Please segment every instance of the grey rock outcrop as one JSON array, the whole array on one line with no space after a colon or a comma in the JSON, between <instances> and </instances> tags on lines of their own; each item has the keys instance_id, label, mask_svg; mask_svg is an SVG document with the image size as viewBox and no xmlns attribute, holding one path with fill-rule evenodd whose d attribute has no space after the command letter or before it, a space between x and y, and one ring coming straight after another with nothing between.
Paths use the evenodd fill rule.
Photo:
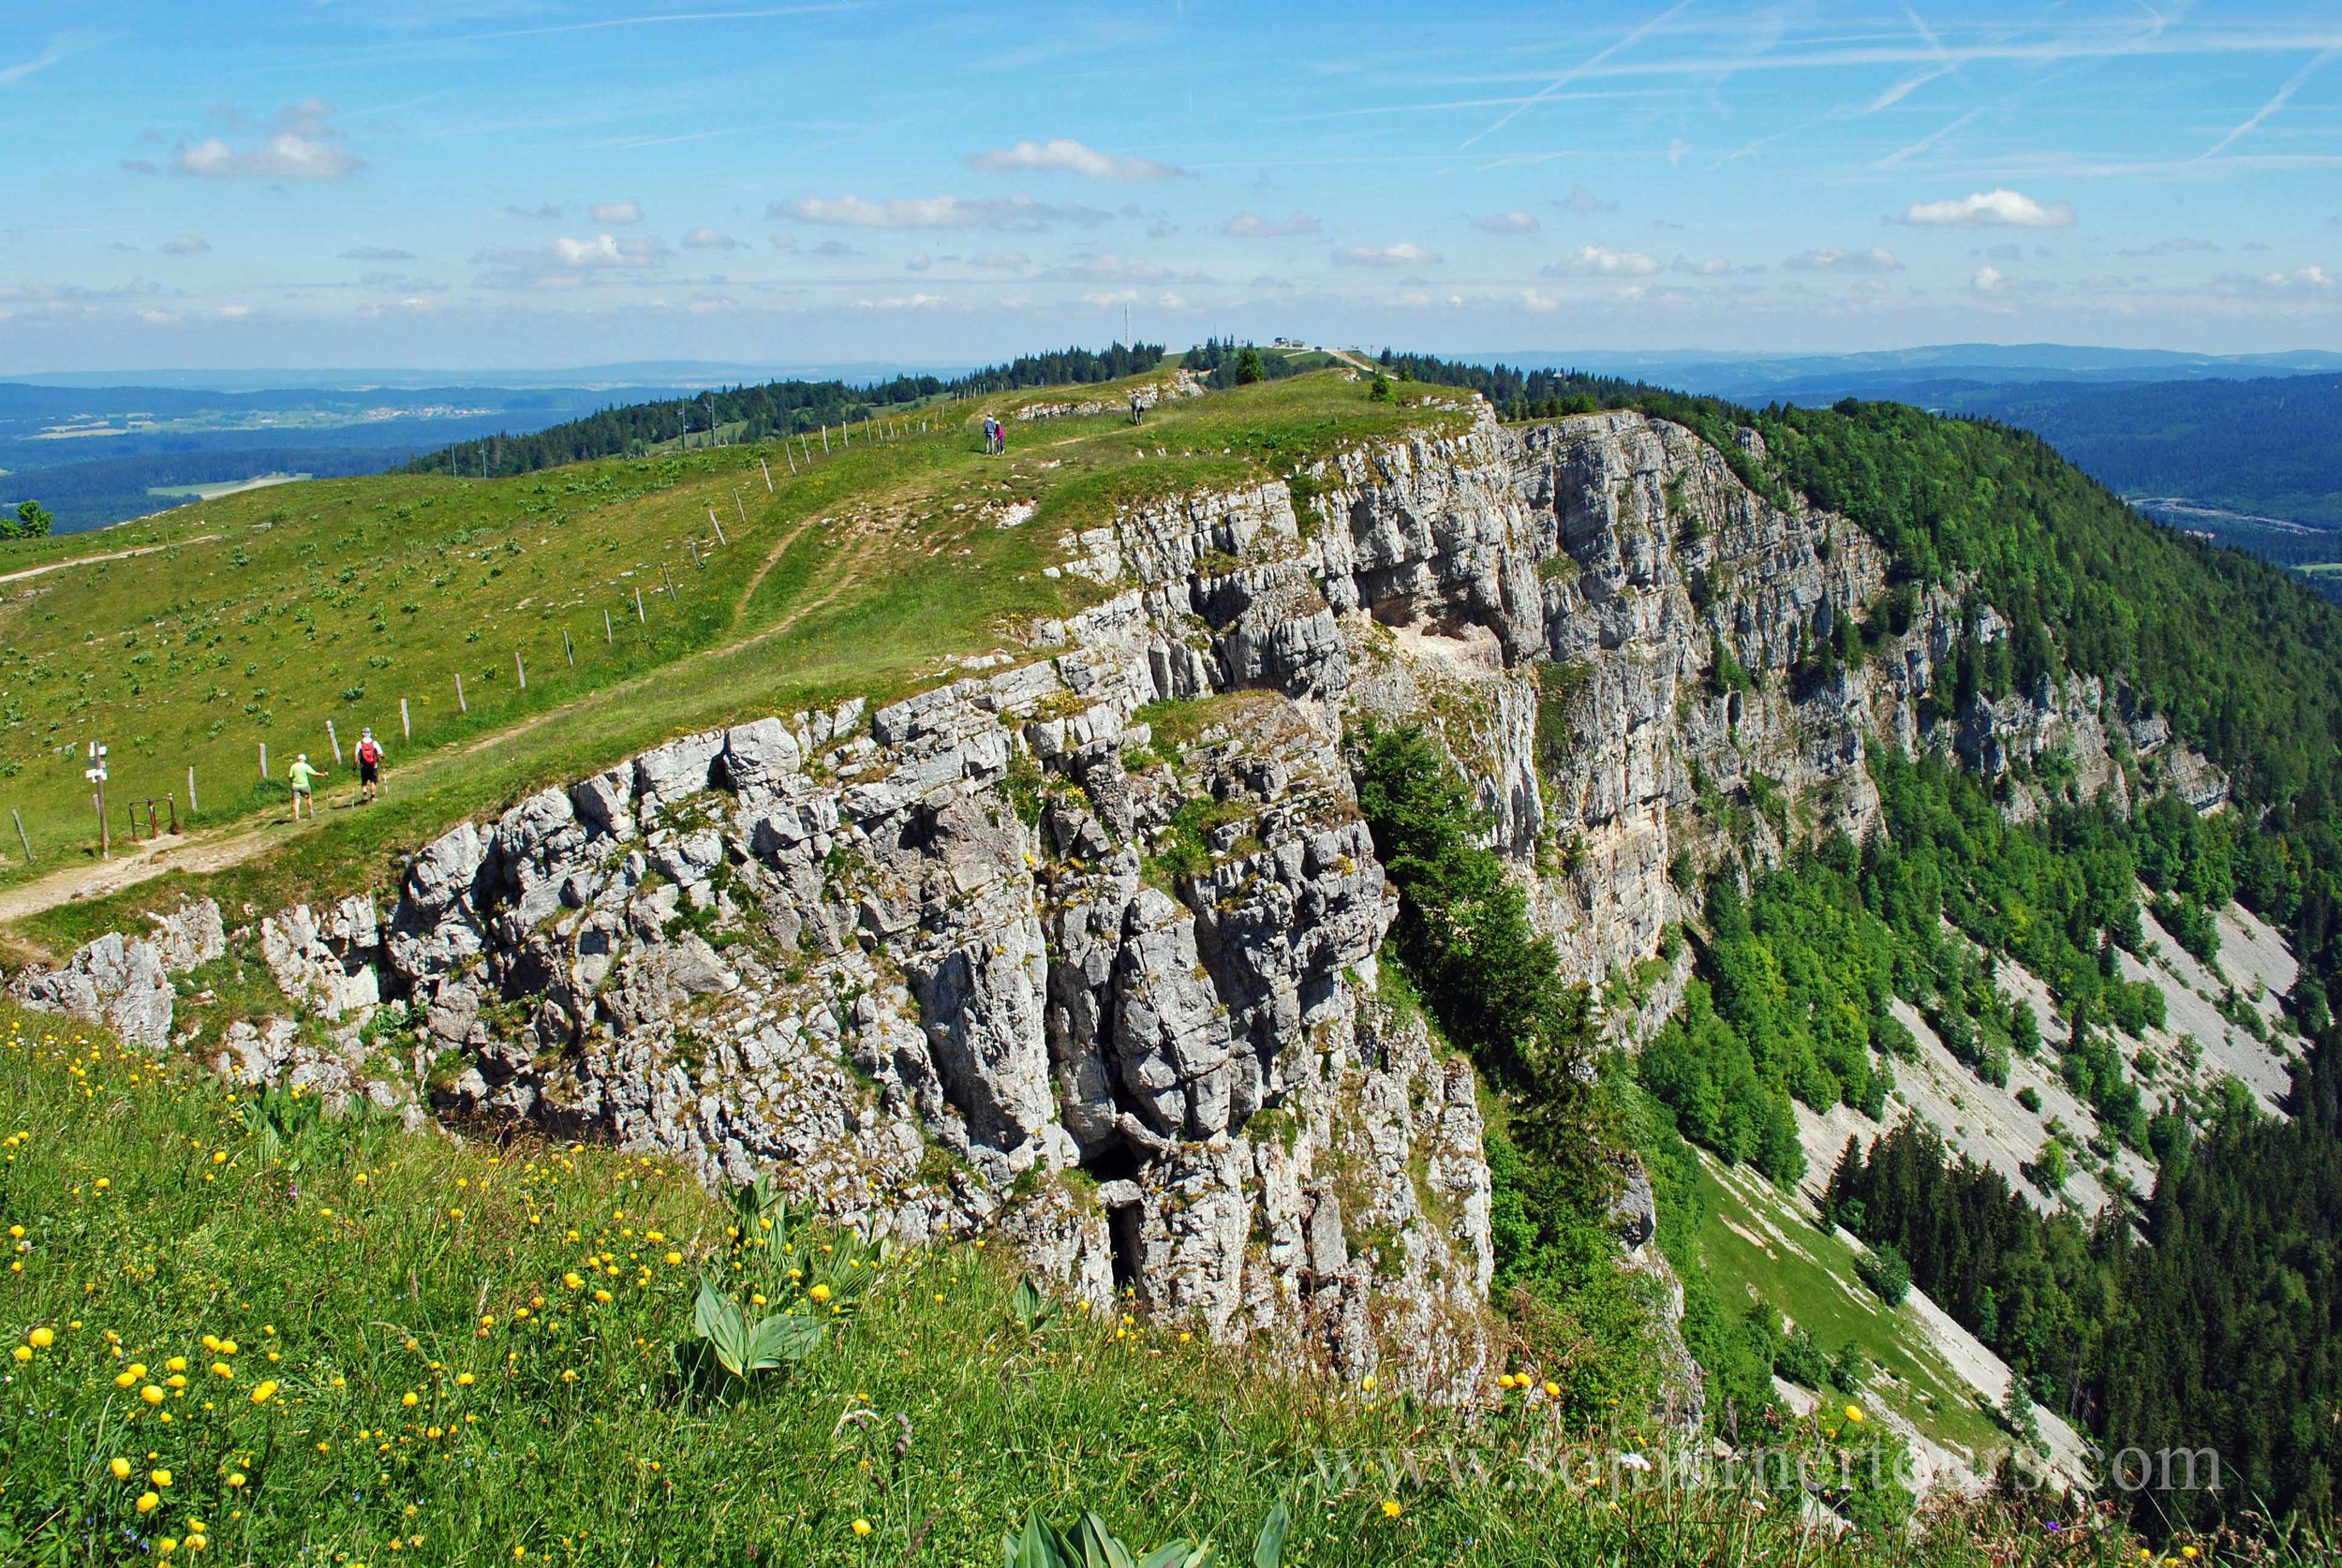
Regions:
<instances>
[{"instance_id":1,"label":"grey rock outcrop","mask_svg":"<svg viewBox=\"0 0 2342 1568\"><path fill-rule=\"evenodd\" d=\"M109 932L78 949L56 969L28 969L12 979L9 992L29 1008L69 1014L114 1028L125 1040L156 1052L170 1043L176 995L170 977L220 956L226 947L218 906L208 900L185 905L169 915L152 917L152 935L134 939Z\"/></svg>"}]
</instances>

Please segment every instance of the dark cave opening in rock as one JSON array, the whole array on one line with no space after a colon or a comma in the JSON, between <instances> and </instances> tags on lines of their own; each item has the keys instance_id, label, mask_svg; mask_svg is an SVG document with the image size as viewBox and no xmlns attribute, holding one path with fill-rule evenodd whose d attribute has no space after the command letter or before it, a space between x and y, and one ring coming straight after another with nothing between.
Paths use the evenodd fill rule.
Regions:
<instances>
[{"instance_id":1,"label":"dark cave opening in rock","mask_svg":"<svg viewBox=\"0 0 2342 1568\"><path fill-rule=\"evenodd\" d=\"M1132 1203L1110 1209L1107 1217L1113 1283L1117 1295L1138 1288L1141 1274L1143 1209L1140 1205Z\"/></svg>"}]
</instances>

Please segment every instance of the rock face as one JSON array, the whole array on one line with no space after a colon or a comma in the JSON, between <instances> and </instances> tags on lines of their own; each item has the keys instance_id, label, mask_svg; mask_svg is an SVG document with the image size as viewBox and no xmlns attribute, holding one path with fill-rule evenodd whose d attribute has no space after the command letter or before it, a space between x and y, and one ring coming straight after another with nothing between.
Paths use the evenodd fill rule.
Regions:
<instances>
[{"instance_id":1,"label":"rock face","mask_svg":"<svg viewBox=\"0 0 2342 1568\"><path fill-rule=\"evenodd\" d=\"M154 1052L169 1045L176 995L170 978L223 954L226 938L217 906L208 900L185 905L169 916L155 917L153 932L146 938L126 938L111 932L80 948L58 970L25 970L12 981L9 992L29 1008L67 1013L111 1027L126 1040Z\"/></svg>"},{"instance_id":2,"label":"rock face","mask_svg":"<svg viewBox=\"0 0 2342 1568\"><path fill-rule=\"evenodd\" d=\"M443 1111L513 1117L678 1157L716 1180L766 1173L840 1217L915 1239L990 1225L1101 1308L1125 1294L1225 1340L1269 1337L1437 1398L1465 1398L1489 1358L1490 1184L1473 1075L1379 998L1376 960L1395 910L1341 750L1345 725L1368 715L1428 719L1475 784L1575 979L1636 975L1608 1025L1629 1038L1673 1007L1686 967L1651 963L1685 910L1678 885L1715 858L1722 805L1762 856L1819 827L1863 831L1877 810L1862 762L1872 739L1948 747L1993 772L2066 747L2084 777L2119 785L2142 755L2209 802L2221 781L2147 717L2080 682L1922 723L1923 703L1962 644L2006 629L1944 593L1890 598L1881 551L1841 518L1771 506L1690 433L1632 414L1591 415L1511 433L1482 413L1462 434L1356 449L1313 466L1306 484L1182 496L1066 540L1065 571L1101 585L1101 602L1034 635L1032 659L869 712L859 703L694 734L424 845L394 891L262 920L258 941L283 991L342 1032L317 1048L288 1028L250 1028L219 1045L222 1068L252 1082L290 1076L332 1094L375 1093L356 1020L394 1000L420 1088ZM170 1033L170 970L219 951L217 911L152 939L105 939L20 990L159 1046ZM1667 1278L1647 1190L1632 1185L1618 1218L1627 1265ZM1849 618L1875 629L1859 662L1824 656Z\"/></svg>"}]
</instances>

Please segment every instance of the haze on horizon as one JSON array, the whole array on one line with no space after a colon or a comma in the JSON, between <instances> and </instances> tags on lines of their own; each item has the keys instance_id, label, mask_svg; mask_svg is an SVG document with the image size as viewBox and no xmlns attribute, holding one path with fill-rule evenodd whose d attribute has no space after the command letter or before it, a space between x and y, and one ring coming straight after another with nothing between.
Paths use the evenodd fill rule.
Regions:
<instances>
[{"instance_id":1,"label":"haze on horizon","mask_svg":"<svg viewBox=\"0 0 2342 1568\"><path fill-rule=\"evenodd\" d=\"M630 361L971 362L1043 344L1137 335L1181 345L1224 332L1475 352L1555 348L1866 349L1948 341L2087 343L2223 352L2342 348L2342 17L2311 3L2154 12L2139 5L1639 4L1622 9L1505 6L959 5L885 0L660 7L564 0L402 0L366 7L234 0L204 7L100 0L56 26L21 8L0 65L0 375L167 366L549 366Z\"/></svg>"}]
</instances>

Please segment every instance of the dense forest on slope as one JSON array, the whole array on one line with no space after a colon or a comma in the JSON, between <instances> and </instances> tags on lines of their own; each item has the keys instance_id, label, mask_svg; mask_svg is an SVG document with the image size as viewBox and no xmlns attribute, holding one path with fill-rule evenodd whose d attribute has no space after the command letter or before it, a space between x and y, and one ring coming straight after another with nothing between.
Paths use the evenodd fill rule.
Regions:
<instances>
[{"instance_id":1,"label":"dense forest on slope","mask_svg":"<svg viewBox=\"0 0 2342 1568\"><path fill-rule=\"evenodd\" d=\"M1605 378L1412 362L1412 377L1475 386L1514 418L1622 406L1687 423L1752 478L1732 425L1754 425L1769 448L1756 487L1845 512L1890 549L1898 577L1952 584L2010 622L2006 640L1965 639L1939 719L1973 696L2029 692L2068 672L2104 678L2229 770L2238 808L2209 821L2171 802L2126 818L2073 799L2040 826L2004 825L1981 784L1937 763L1883 762L1889 836L1874 847L1826 846L1712 902L1701 985L1644 1065L1647 1081L1690 1135L1785 1175L1802 1161L1780 1137L1785 1097L1851 1098L1869 1090L1859 1039L1892 1058L1893 1035L1875 1030L1882 983L1928 1007L1983 1073L1999 1053L2032 1044L1970 961L1929 926L1937 910L1975 943L2039 965L2078 1031L2060 1070L2125 1141L2146 1141L2161 1162L2140 1245L2118 1223L2045 1220L1991 1174L1957 1168L1921 1142L1887 1150L1878 1213L1856 1212L1860 1235L1918 1255L1914 1272L2016 1363L2036 1389L2088 1422L2111 1456L2130 1445L2218 1447L2231 1471L2223 1492L2141 1492L2131 1502L2147 1521L2258 1512L2328 1516L2342 1500L2341 1343L2342 1118L2334 1114L2336 1041L2327 1001L2342 954L2342 615L2274 566L2151 524L2033 434L1883 403L1746 411ZM2208 947L2208 922L2186 919L2233 896L2288 931L2305 974L2288 1001L2316 1043L2278 1124L2231 1102L2191 1142L2185 1122L2149 1116L2094 1024L2152 1004L2111 974L2111 951L2136 938L2125 862L2167 898L2176 935ZM1735 1336L1691 1334L1708 1355Z\"/></svg>"},{"instance_id":2,"label":"dense forest on slope","mask_svg":"<svg viewBox=\"0 0 2342 1568\"><path fill-rule=\"evenodd\" d=\"M2076 465L2124 495L2171 496L2329 527L2342 527L2342 376L2331 375L2093 386L2064 384L1947 388L1925 401L1949 411L1986 416L2037 433Z\"/></svg>"},{"instance_id":3,"label":"dense forest on slope","mask_svg":"<svg viewBox=\"0 0 2342 1568\"><path fill-rule=\"evenodd\" d=\"M2337 969L2342 852L2342 614L2271 566L2151 525L2032 436L1983 422L1941 420L1900 406L1843 404L1829 409L1773 409L1757 418L1777 473L1817 504L1845 511L1891 549L1900 573L1967 585L2011 622L2006 656L1976 654L1979 685L2023 689L2070 670L2118 682L2229 770L2241 808L2218 827L2200 830L2164 806L2130 829L2141 870L2205 903L2228 892L2289 931L2306 975L2291 998L2296 1017L2320 1035L2308 1067L2297 1072L2289 1126L2257 1131L2235 1110L2196 1148L2166 1147L2146 1228L2155 1252L2118 1264L2124 1321L2190 1340L2187 1380L2175 1382L2165 1360L2132 1351L2134 1334L2110 1334L2083 1380L2096 1428L2112 1449L2145 1441L2235 1446L2235 1463L2263 1489L2157 1499L2159 1508L2331 1511L2342 1472L2342 1435L2329 1417L2342 1395L2332 1328L2342 1304L2333 1204L2305 1212L2292 1198L2342 1159L2335 1117L2318 1115L2337 1048L2325 1002ZM2139 1120L2085 1049L2104 1037L2086 1032L2078 1050L2100 1110L2135 1138ZM1898 854L1941 851L1944 821L1934 813L1896 832ZM1971 890L2005 851L1957 867ZM2101 907L2102 940L2119 937L2122 910Z\"/></svg>"},{"instance_id":4,"label":"dense forest on slope","mask_svg":"<svg viewBox=\"0 0 2342 1568\"><path fill-rule=\"evenodd\" d=\"M403 471L506 477L597 458L633 454L667 442L712 441L719 430L730 439L751 442L857 421L935 397L1061 384L1090 384L1132 376L1159 365L1165 352L1162 345L1117 345L1101 351L1073 348L1026 356L954 378L907 375L859 388L841 381L786 380L613 407L528 435L489 436L452 445L414 460Z\"/></svg>"}]
</instances>

